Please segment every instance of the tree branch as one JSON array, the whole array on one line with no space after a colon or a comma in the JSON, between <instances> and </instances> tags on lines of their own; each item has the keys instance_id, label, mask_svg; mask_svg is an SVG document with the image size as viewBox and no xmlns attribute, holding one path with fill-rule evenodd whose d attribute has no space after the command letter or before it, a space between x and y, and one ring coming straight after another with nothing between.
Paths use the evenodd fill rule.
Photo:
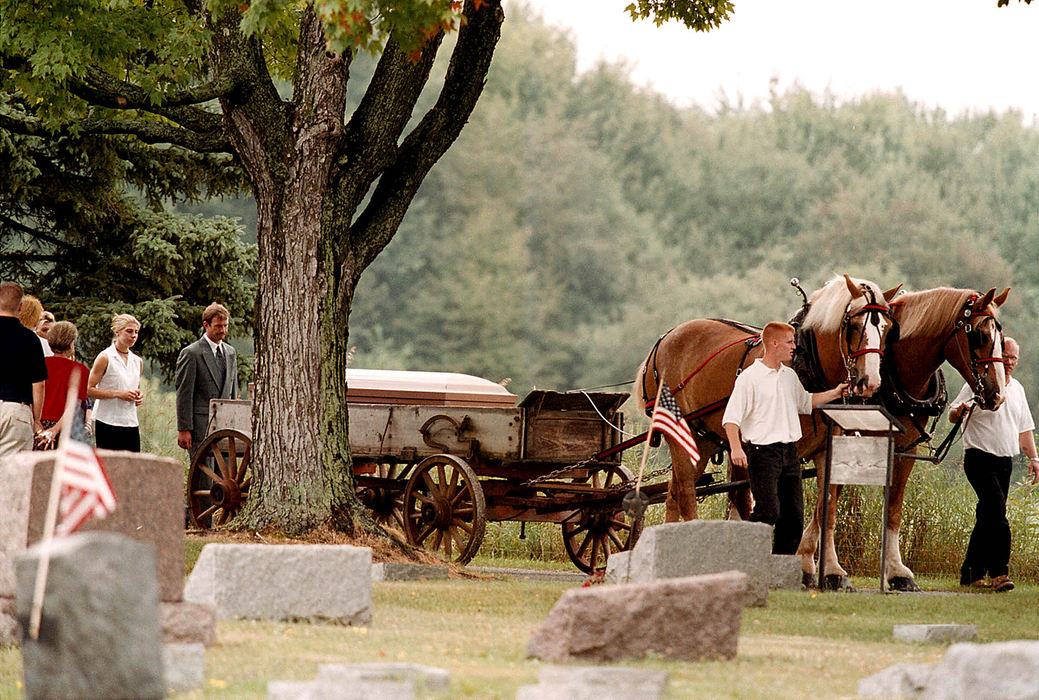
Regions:
<instances>
[{"instance_id":1,"label":"tree branch","mask_svg":"<svg viewBox=\"0 0 1039 700\"><path fill-rule=\"evenodd\" d=\"M124 119L114 120L88 119L80 122L80 132L84 134L118 134L133 135L150 144L168 143L201 153L231 152L231 142L224 133L200 134L190 130L178 128L162 122L143 119Z\"/></svg>"},{"instance_id":2,"label":"tree branch","mask_svg":"<svg viewBox=\"0 0 1039 700\"><path fill-rule=\"evenodd\" d=\"M4 262L8 264L45 262L54 263L68 262L66 256L55 254L35 254L24 252L5 252L4 257Z\"/></svg>"},{"instance_id":3,"label":"tree branch","mask_svg":"<svg viewBox=\"0 0 1039 700\"><path fill-rule=\"evenodd\" d=\"M60 248L70 249L75 247L67 242L37 229L31 228L20 222L4 215L0 215L0 223L10 228ZM5 252L5 257L9 254Z\"/></svg>"},{"instance_id":4,"label":"tree branch","mask_svg":"<svg viewBox=\"0 0 1039 700\"><path fill-rule=\"evenodd\" d=\"M243 88L219 98L224 116L224 131L228 134L235 153L255 188L276 189L285 177L286 159L285 146L289 141L291 105L282 100L269 73L262 43L258 37L246 37L240 32L240 13L229 11L215 21L211 54L213 69L216 74L235 76Z\"/></svg>"},{"instance_id":5,"label":"tree branch","mask_svg":"<svg viewBox=\"0 0 1039 700\"><path fill-rule=\"evenodd\" d=\"M97 67L89 67L84 76L84 82L70 81L67 86L73 93L94 104L119 109L141 109L151 111L200 104L231 94L240 86L237 76L232 73L220 76L209 82L163 94L159 102L154 102L151 94L137 86L117 78Z\"/></svg>"},{"instance_id":6,"label":"tree branch","mask_svg":"<svg viewBox=\"0 0 1039 700\"><path fill-rule=\"evenodd\" d=\"M466 0L464 12L466 21L461 30L450 63L443 88L436 103L403 142L392 165L383 173L369 203L352 226L353 253L357 264L354 268L355 281L392 238L419 186L430 169L457 138L472 112L483 89L504 16L500 1L482 2L483 7L477 11L474 0Z\"/></svg>"},{"instance_id":7,"label":"tree branch","mask_svg":"<svg viewBox=\"0 0 1039 700\"><path fill-rule=\"evenodd\" d=\"M359 204L376 178L392 164L397 155L397 145L428 78L443 36L441 32L423 49L421 58L417 61L410 59L392 38L388 41L368 88L346 127L343 142L343 151L337 159L337 190L348 211L353 211Z\"/></svg>"},{"instance_id":8,"label":"tree branch","mask_svg":"<svg viewBox=\"0 0 1039 700\"><path fill-rule=\"evenodd\" d=\"M69 91L92 105L120 110L131 109L151 112L165 117L187 128L201 132L213 132L221 130L223 126L221 115L206 110L198 105L231 93L240 86L233 77L224 77L205 84L177 91L163 96L161 102L155 104L147 92L135 85L118 79L104 71L92 66L87 71L84 82L72 80L68 82Z\"/></svg>"},{"instance_id":9,"label":"tree branch","mask_svg":"<svg viewBox=\"0 0 1039 700\"><path fill-rule=\"evenodd\" d=\"M18 134L26 136L45 136L49 134L45 128L38 120L31 118L29 120L16 118L6 114L0 113L0 128Z\"/></svg>"},{"instance_id":10,"label":"tree branch","mask_svg":"<svg viewBox=\"0 0 1039 700\"><path fill-rule=\"evenodd\" d=\"M336 139L342 136L351 53L342 56L327 50L327 42L324 24L309 5L301 20L296 55L294 90L292 101L293 119L293 130L307 137L319 135Z\"/></svg>"}]
</instances>

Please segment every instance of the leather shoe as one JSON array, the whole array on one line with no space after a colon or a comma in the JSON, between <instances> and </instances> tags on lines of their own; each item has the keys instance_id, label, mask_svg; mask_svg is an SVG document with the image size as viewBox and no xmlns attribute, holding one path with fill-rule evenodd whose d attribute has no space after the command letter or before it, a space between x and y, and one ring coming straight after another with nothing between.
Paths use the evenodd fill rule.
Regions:
<instances>
[{"instance_id":1,"label":"leather shoe","mask_svg":"<svg viewBox=\"0 0 1039 700\"><path fill-rule=\"evenodd\" d=\"M990 585L993 590L997 592L1008 592L1013 590L1015 586L1014 582L1010 579L1008 575L1002 575L991 578Z\"/></svg>"},{"instance_id":2,"label":"leather shoe","mask_svg":"<svg viewBox=\"0 0 1039 700\"><path fill-rule=\"evenodd\" d=\"M965 586L970 588L979 589L990 589L990 583L983 578L971 582L965 583L961 582L961 586Z\"/></svg>"}]
</instances>

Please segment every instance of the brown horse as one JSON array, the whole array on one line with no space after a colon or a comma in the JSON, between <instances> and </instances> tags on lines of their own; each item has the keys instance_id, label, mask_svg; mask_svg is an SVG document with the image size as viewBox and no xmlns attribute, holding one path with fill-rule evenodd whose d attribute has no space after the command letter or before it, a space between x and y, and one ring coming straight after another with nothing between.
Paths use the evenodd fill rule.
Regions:
<instances>
[{"instance_id":1,"label":"brown horse","mask_svg":"<svg viewBox=\"0 0 1039 700\"><path fill-rule=\"evenodd\" d=\"M898 327L898 337L889 341L884 367L885 388L881 392L889 409L908 431L896 438L895 453L915 454L925 430L927 404L940 402L939 411L944 408L944 397L928 402L928 394L937 394L939 387L935 373L947 360L973 388L982 409L994 410L1003 402L1006 380L1002 360L1002 340L997 314L1011 290L1007 289L997 296L993 288L983 295L971 290L938 288L903 294L890 304ZM911 570L902 563L898 542L905 488L914 464L913 457L895 457L889 495L884 577L892 590L919 591ZM822 544L827 581L819 583L828 587L847 587L847 574L838 562L833 537L836 506L830 505L827 542ZM822 499L818 501L813 518L804 531L798 552L803 558L802 566L807 578L814 578L816 553L820 531ZM821 487L825 462L824 445L823 450L814 455ZM834 505L839 488L831 486L830 503Z\"/></svg>"},{"instance_id":2,"label":"brown horse","mask_svg":"<svg viewBox=\"0 0 1039 700\"><path fill-rule=\"evenodd\" d=\"M694 465L685 451L669 442L672 470L666 502L666 518L668 522L697 518L696 485L713 453L725 445L721 417L738 373L762 354L757 329L736 322L711 319L697 319L682 324L661 337L639 369L632 393L645 406L654 400L661 381L666 381L697 436L702 458ZM896 291L883 292L875 283L850 278L846 275L832 280L812 295L800 329L813 331L822 372L829 388L848 380L854 394L868 397L881 386L880 363L886 336L892 325L887 301ZM743 489L739 508L744 518L749 514L749 493ZM808 427L814 438L817 432L808 421Z\"/></svg>"}]
</instances>

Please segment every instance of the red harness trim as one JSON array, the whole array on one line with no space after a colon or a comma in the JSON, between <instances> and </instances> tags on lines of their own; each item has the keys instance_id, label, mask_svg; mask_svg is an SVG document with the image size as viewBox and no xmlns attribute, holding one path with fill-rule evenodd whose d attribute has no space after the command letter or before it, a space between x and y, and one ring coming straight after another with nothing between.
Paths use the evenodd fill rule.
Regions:
<instances>
[{"instance_id":1,"label":"red harness trim","mask_svg":"<svg viewBox=\"0 0 1039 700\"><path fill-rule=\"evenodd\" d=\"M672 390L672 395L676 394L712 359L724 351L738 344L747 342L749 338L740 338L729 343L713 353L696 368L681 382ZM755 335L750 337L756 342L760 335Z\"/></svg>"},{"instance_id":2,"label":"red harness trim","mask_svg":"<svg viewBox=\"0 0 1039 700\"><path fill-rule=\"evenodd\" d=\"M877 353L883 357L884 353L882 349L878 348L868 348L848 354L849 359L854 359L861 356L871 353Z\"/></svg>"}]
</instances>

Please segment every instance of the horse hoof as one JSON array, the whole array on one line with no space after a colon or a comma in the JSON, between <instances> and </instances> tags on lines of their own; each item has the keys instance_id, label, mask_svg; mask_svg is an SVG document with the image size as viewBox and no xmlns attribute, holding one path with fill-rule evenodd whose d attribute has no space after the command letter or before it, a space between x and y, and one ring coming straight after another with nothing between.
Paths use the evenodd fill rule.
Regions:
<instances>
[{"instance_id":1,"label":"horse hoof","mask_svg":"<svg viewBox=\"0 0 1039 700\"><path fill-rule=\"evenodd\" d=\"M851 583L849 578L845 575L827 575L825 578L825 589L831 591L856 592L858 591Z\"/></svg>"},{"instance_id":2,"label":"horse hoof","mask_svg":"<svg viewBox=\"0 0 1039 700\"><path fill-rule=\"evenodd\" d=\"M806 589L810 590L817 589L818 587L815 575L811 573L802 572L802 586Z\"/></svg>"},{"instance_id":3,"label":"horse hoof","mask_svg":"<svg viewBox=\"0 0 1039 700\"><path fill-rule=\"evenodd\" d=\"M888 587L890 590L904 592L919 592L921 589L912 577L894 577L888 580Z\"/></svg>"}]
</instances>

